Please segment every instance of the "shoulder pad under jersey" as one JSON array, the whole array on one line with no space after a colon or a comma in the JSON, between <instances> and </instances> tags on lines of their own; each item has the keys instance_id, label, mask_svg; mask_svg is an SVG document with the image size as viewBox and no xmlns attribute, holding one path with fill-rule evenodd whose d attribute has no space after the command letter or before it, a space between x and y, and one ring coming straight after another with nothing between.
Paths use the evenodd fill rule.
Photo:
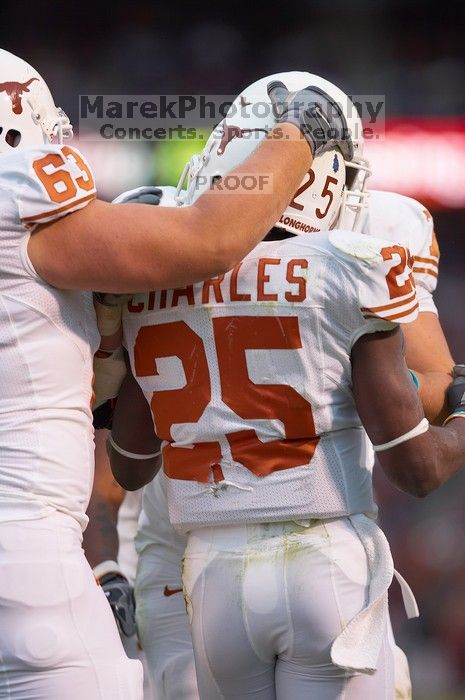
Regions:
<instances>
[{"instance_id":1,"label":"shoulder pad under jersey","mask_svg":"<svg viewBox=\"0 0 465 700\"><path fill-rule=\"evenodd\" d=\"M329 239L339 258L343 258L346 268L357 284L360 309L365 319L376 318L397 323L412 322L418 315L418 304L412 270L413 260L407 248L387 241L356 233L341 231L335 231L330 234Z\"/></svg>"}]
</instances>

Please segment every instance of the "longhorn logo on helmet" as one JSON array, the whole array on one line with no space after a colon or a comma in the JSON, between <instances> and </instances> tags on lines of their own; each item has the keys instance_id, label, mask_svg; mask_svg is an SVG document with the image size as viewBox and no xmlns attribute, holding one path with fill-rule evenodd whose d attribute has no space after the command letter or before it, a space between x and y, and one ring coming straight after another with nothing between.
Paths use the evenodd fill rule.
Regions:
<instances>
[{"instance_id":1,"label":"longhorn logo on helmet","mask_svg":"<svg viewBox=\"0 0 465 700\"><path fill-rule=\"evenodd\" d=\"M245 134L250 134L254 132L262 132L266 134L269 132L265 129L257 128L241 128L241 127L224 123L223 128L223 133L221 141L219 146L217 150L217 155L222 155L225 150L227 145L235 138L244 138Z\"/></svg>"},{"instance_id":2,"label":"longhorn logo on helmet","mask_svg":"<svg viewBox=\"0 0 465 700\"><path fill-rule=\"evenodd\" d=\"M0 92L6 92L11 101L13 113L17 115L21 114L23 110L22 103L22 96L24 92L29 92L29 86L33 81L37 81L39 79L34 77L23 83L15 81L11 81L0 83Z\"/></svg>"}]
</instances>

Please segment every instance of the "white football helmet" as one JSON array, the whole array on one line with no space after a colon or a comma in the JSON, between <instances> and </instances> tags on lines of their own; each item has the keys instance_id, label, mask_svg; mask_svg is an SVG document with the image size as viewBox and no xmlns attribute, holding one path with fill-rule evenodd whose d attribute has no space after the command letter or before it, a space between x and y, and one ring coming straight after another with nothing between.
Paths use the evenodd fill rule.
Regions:
<instances>
[{"instance_id":1,"label":"white football helmet","mask_svg":"<svg viewBox=\"0 0 465 700\"><path fill-rule=\"evenodd\" d=\"M345 116L354 147L354 157L350 163L344 160L337 149L327 151L314 159L311 171L306 175L288 207L276 225L293 233L305 233L339 227L348 227L352 230L361 230L368 194L365 190L365 182L370 172L367 161L363 159L363 128L358 112L347 95L327 80L306 72L293 71L268 76L253 83L240 94L231 106L225 118L214 130L201 154L194 156L185 168L178 187L179 194L187 176L186 203L191 204L204 192L210 188L216 178L222 177L246 159L276 123L267 92L267 84L273 80L281 80L291 92L313 85L323 89L339 104Z\"/></svg>"},{"instance_id":2,"label":"white football helmet","mask_svg":"<svg viewBox=\"0 0 465 700\"><path fill-rule=\"evenodd\" d=\"M55 136L61 145L64 138L72 137L72 127L68 118L62 109L56 107L48 86L38 72L26 62L18 57L0 48L0 154L18 148L22 149L51 142Z\"/></svg>"}]
</instances>

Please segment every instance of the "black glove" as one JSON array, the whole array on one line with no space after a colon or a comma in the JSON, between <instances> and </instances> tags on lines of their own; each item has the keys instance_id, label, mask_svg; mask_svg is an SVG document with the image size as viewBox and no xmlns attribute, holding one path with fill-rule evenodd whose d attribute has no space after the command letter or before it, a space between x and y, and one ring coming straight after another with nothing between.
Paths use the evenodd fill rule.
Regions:
<instances>
[{"instance_id":1,"label":"black glove","mask_svg":"<svg viewBox=\"0 0 465 700\"><path fill-rule=\"evenodd\" d=\"M461 412L465 413L465 364L458 364L460 365L455 365L453 373L453 380L448 389L448 402L449 410L453 413Z\"/></svg>"},{"instance_id":2,"label":"black glove","mask_svg":"<svg viewBox=\"0 0 465 700\"><path fill-rule=\"evenodd\" d=\"M277 123L292 123L297 126L309 144L312 154L316 156L329 149L335 147L339 148L345 160L352 161L354 151L351 137L345 117L341 108L326 92L315 86L310 86L297 92L290 93L282 81L273 81L268 84L267 88Z\"/></svg>"},{"instance_id":3,"label":"black glove","mask_svg":"<svg viewBox=\"0 0 465 700\"><path fill-rule=\"evenodd\" d=\"M136 633L135 612L135 604L133 590L128 581L122 574L111 572L101 577L99 581L111 608L120 632L127 637L131 637Z\"/></svg>"},{"instance_id":4,"label":"black glove","mask_svg":"<svg viewBox=\"0 0 465 700\"><path fill-rule=\"evenodd\" d=\"M112 201L117 204L124 203L137 203L148 204L156 206L160 204L163 193L160 188L153 186L144 186L125 192ZM94 292L94 298L100 303L107 306L125 306L133 298L134 294L115 294L100 292Z\"/></svg>"},{"instance_id":5,"label":"black glove","mask_svg":"<svg viewBox=\"0 0 465 700\"><path fill-rule=\"evenodd\" d=\"M111 430L114 411L116 403L116 398L107 400L93 411L93 426L95 430L104 429Z\"/></svg>"}]
</instances>

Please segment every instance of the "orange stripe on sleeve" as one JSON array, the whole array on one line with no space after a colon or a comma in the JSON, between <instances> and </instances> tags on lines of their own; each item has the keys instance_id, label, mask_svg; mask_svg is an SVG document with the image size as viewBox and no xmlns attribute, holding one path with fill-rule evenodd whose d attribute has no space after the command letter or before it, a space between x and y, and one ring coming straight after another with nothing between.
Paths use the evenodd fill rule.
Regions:
<instances>
[{"instance_id":1,"label":"orange stripe on sleeve","mask_svg":"<svg viewBox=\"0 0 465 700\"><path fill-rule=\"evenodd\" d=\"M413 269L413 273L429 274L430 275L436 278L438 278L438 272L435 271L431 269L419 267L414 267Z\"/></svg>"},{"instance_id":2,"label":"orange stripe on sleeve","mask_svg":"<svg viewBox=\"0 0 465 700\"><path fill-rule=\"evenodd\" d=\"M438 259L440 258L434 257L426 257L414 256L414 261L417 262L429 264L433 265L437 267L438 265Z\"/></svg>"},{"instance_id":3,"label":"orange stripe on sleeve","mask_svg":"<svg viewBox=\"0 0 465 700\"><path fill-rule=\"evenodd\" d=\"M379 311L384 311L393 309L404 305L414 300L416 293L414 290L410 295L400 301L395 302L388 304L376 307L367 307L361 308L362 312L367 311L376 313Z\"/></svg>"},{"instance_id":4,"label":"orange stripe on sleeve","mask_svg":"<svg viewBox=\"0 0 465 700\"><path fill-rule=\"evenodd\" d=\"M73 201L61 207L49 211L34 215L22 218L21 220L25 223L35 222L41 219L50 217L55 215L60 214L77 205L91 200L96 198L95 192L90 194L79 199Z\"/></svg>"},{"instance_id":5,"label":"orange stripe on sleeve","mask_svg":"<svg viewBox=\"0 0 465 700\"><path fill-rule=\"evenodd\" d=\"M412 313L417 310L419 307L418 301L414 306L408 309L398 313L388 316L378 316L375 314L364 314L364 318L378 318L381 320L393 321L400 318L404 317Z\"/></svg>"}]
</instances>

